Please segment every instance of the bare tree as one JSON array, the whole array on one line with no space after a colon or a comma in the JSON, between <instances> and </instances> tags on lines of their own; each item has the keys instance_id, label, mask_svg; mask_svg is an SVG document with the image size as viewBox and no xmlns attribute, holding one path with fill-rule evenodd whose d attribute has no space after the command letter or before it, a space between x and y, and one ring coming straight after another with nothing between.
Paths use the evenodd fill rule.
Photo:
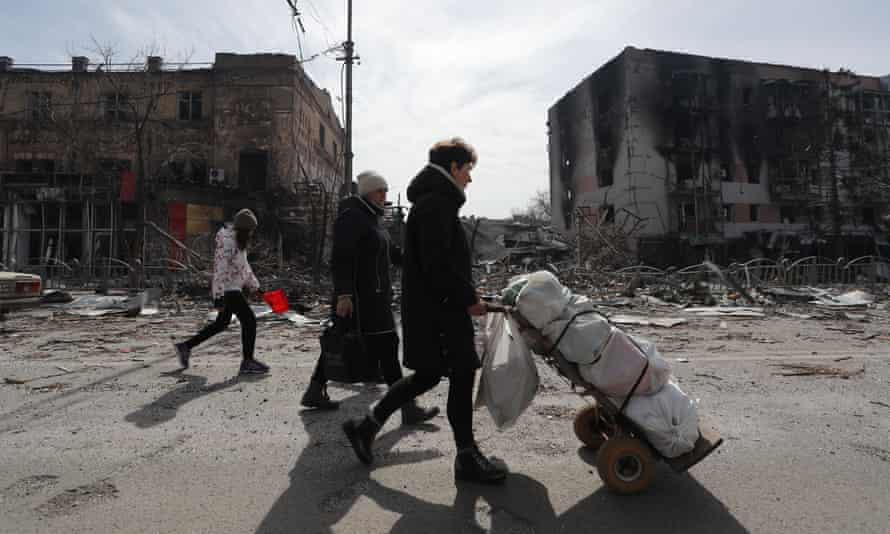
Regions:
<instances>
[{"instance_id":1,"label":"bare tree","mask_svg":"<svg viewBox=\"0 0 890 534\"><path fill-rule=\"evenodd\" d=\"M512 218L516 221L531 224L549 224L551 220L551 208L549 191L543 190L538 190L529 201L526 207L522 209L515 209L511 211Z\"/></svg>"}]
</instances>

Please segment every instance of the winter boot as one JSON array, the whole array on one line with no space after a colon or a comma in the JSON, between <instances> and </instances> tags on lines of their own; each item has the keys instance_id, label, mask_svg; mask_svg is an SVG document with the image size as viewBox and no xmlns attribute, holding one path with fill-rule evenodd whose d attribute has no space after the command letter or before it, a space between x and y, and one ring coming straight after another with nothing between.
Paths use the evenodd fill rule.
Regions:
<instances>
[{"instance_id":1,"label":"winter boot","mask_svg":"<svg viewBox=\"0 0 890 534\"><path fill-rule=\"evenodd\" d=\"M381 426L369 415L360 420L349 420L342 425L343 430L350 442L359 460L366 465L370 465L373 460L373 454L372 447L375 437Z\"/></svg>"},{"instance_id":2,"label":"winter boot","mask_svg":"<svg viewBox=\"0 0 890 534\"><path fill-rule=\"evenodd\" d=\"M459 451L455 459L455 481L462 481L475 482L485 484L497 484L501 483L505 480L507 473L506 469L496 465L488 458L481 454L476 444L463 450Z\"/></svg>"},{"instance_id":3,"label":"winter boot","mask_svg":"<svg viewBox=\"0 0 890 534\"><path fill-rule=\"evenodd\" d=\"M305 407L321 410L337 410L340 403L330 399L326 390L326 384L312 380L309 385L301 400L301 404Z\"/></svg>"},{"instance_id":4,"label":"winter boot","mask_svg":"<svg viewBox=\"0 0 890 534\"><path fill-rule=\"evenodd\" d=\"M439 407L424 408L418 405L416 400L411 400L401 407L402 418L402 425L407 426L418 425L427 421L437 416L440 412Z\"/></svg>"}]
</instances>

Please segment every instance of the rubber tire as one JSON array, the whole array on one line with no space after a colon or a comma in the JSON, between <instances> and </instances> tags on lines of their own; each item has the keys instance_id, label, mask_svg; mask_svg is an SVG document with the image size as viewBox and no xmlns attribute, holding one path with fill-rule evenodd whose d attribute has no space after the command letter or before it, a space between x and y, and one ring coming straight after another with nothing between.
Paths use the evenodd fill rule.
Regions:
<instances>
[{"instance_id":1,"label":"rubber tire","mask_svg":"<svg viewBox=\"0 0 890 534\"><path fill-rule=\"evenodd\" d=\"M596 451L604 444L607 439L601 428L597 404L593 403L585 407L575 415L573 426L575 434L580 441L591 450Z\"/></svg>"},{"instance_id":2,"label":"rubber tire","mask_svg":"<svg viewBox=\"0 0 890 534\"><path fill-rule=\"evenodd\" d=\"M647 445L637 438L622 437L610 438L600 449L597 456L597 467L598 473L605 486L613 492L622 495L630 495L643 492L650 486L654 478L655 466L656 461L652 452ZM634 464L630 467L635 471L627 476L631 479L625 479L618 474L619 463L630 459Z\"/></svg>"}]
</instances>

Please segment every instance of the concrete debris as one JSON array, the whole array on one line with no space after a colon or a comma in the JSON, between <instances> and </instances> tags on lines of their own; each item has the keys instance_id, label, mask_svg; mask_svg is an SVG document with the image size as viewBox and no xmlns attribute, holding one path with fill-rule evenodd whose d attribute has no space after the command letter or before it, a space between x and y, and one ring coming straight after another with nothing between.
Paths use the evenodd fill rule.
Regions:
<instances>
[{"instance_id":1,"label":"concrete debris","mask_svg":"<svg viewBox=\"0 0 890 534\"><path fill-rule=\"evenodd\" d=\"M667 328L671 328L689 322L685 319L681 318L649 318L641 316L622 315L609 316L609 320L613 323L620 325L653 326Z\"/></svg>"},{"instance_id":2,"label":"concrete debris","mask_svg":"<svg viewBox=\"0 0 890 534\"><path fill-rule=\"evenodd\" d=\"M865 368L851 371L837 368L814 364L777 364L773 366L783 369L785 372L774 373L775 376L783 376L787 377L802 376L813 376L836 377L844 379L848 379L865 373Z\"/></svg>"}]
</instances>

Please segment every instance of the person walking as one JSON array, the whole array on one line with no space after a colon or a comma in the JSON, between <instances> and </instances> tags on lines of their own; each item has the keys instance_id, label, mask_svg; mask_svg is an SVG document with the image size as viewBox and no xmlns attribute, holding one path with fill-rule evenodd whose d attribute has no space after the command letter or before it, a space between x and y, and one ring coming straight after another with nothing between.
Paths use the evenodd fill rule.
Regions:
<instances>
[{"instance_id":1,"label":"person walking","mask_svg":"<svg viewBox=\"0 0 890 534\"><path fill-rule=\"evenodd\" d=\"M466 200L465 189L472 180L471 172L477 161L476 151L461 139L455 138L437 143L429 150L429 163L417 174L408 187L407 196L413 205L407 219L403 269L402 317L404 340L404 365L416 372L395 383L364 418L348 420L342 427L360 461L368 465L373 462L373 441L380 428L398 407L435 387L445 375L449 377L447 416L454 435L457 452L454 465L455 479L485 483L499 483L505 479L506 471L481 453L474 439L472 395L476 371L481 365L475 349L473 317L484 315L488 310L479 297L472 278L471 252L458 214Z\"/></svg>"},{"instance_id":2,"label":"person walking","mask_svg":"<svg viewBox=\"0 0 890 534\"><path fill-rule=\"evenodd\" d=\"M388 188L386 180L375 171L365 171L357 177L358 193L341 202L335 224L331 264L333 284L333 309L336 321L349 321L360 329L365 353L375 367L379 363L385 382L390 386L403 377L398 358L399 339L396 332L392 304L391 263L401 263L401 250L392 244L389 233L381 224ZM304 407L333 411L339 407L339 403L331 400L326 391L326 378L324 374L324 355L319 358L307 390L300 401ZM422 423L436 416L439 412L438 408L421 408L413 398L401 405L403 424L410 425Z\"/></svg>"},{"instance_id":3,"label":"person walking","mask_svg":"<svg viewBox=\"0 0 890 534\"><path fill-rule=\"evenodd\" d=\"M251 292L261 295L260 285L247 260L247 247L257 226L257 218L250 209L242 209L235 214L232 224L227 224L216 233L212 286L212 295L215 307L220 310L215 321L202 329L198 334L183 342L174 345L182 369L188 369L192 350L203 342L228 328L233 315L240 321L243 356L239 371L240 375L264 374L269 372L269 367L253 357L256 337L256 318L244 294Z\"/></svg>"}]
</instances>

